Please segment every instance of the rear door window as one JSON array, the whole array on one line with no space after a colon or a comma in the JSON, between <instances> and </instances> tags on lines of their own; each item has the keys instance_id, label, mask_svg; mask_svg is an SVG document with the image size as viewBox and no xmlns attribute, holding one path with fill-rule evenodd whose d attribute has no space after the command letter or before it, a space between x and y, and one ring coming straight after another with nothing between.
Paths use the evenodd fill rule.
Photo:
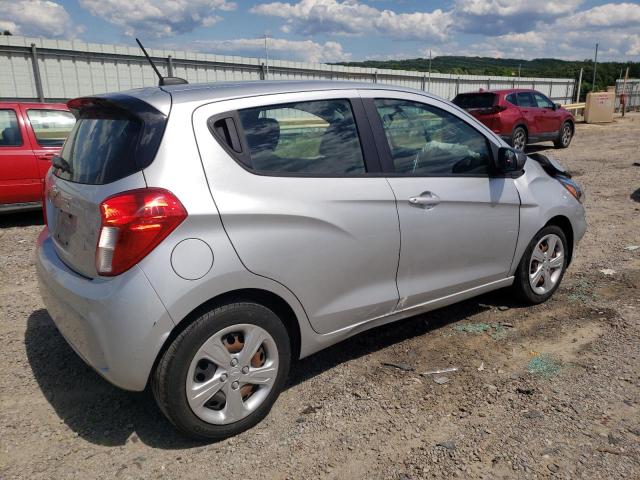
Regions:
<instances>
[{"instance_id":1,"label":"rear door window","mask_svg":"<svg viewBox=\"0 0 640 480\"><path fill-rule=\"evenodd\" d=\"M13 109L0 109L0 147L22 146L23 141L16 113Z\"/></svg>"},{"instance_id":2,"label":"rear door window","mask_svg":"<svg viewBox=\"0 0 640 480\"><path fill-rule=\"evenodd\" d=\"M43 147L61 147L75 123L75 116L70 112L60 110L28 109L27 113L38 144Z\"/></svg>"},{"instance_id":3,"label":"rear door window","mask_svg":"<svg viewBox=\"0 0 640 480\"><path fill-rule=\"evenodd\" d=\"M240 110L238 114L245 143L248 148L250 158L247 166L258 173L277 175L282 174L308 174L322 176L352 176L366 173L364 158L351 104L347 99L337 99L264 106Z\"/></svg>"},{"instance_id":4,"label":"rear door window","mask_svg":"<svg viewBox=\"0 0 640 480\"><path fill-rule=\"evenodd\" d=\"M519 107L532 107L537 108L537 103L536 103L532 94L528 92L521 92L517 93L517 102Z\"/></svg>"}]
</instances>

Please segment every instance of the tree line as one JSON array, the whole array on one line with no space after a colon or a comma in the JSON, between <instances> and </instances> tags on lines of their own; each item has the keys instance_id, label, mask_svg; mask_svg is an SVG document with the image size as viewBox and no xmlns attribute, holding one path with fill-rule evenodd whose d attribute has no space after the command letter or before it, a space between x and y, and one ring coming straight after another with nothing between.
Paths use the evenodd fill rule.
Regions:
<instances>
[{"instance_id":1,"label":"tree line","mask_svg":"<svg viewBox=\"0 0 640 480\"><path fill-rule=\"evenodd\" d=\"M594 63L590 58L582 61L569 61L550 58L545 58L529 60L480 57L450 56L440 56L432 59L431 64L431 72L436 73L482 75L523 77L564 78L573 78L578 80L580 69L583 68L581 95L582 99L589 92L595 90L604 90L607 86L614 85L616 80L625 74L625 70L629 66L629 78L640 78L640 62L597 62L595 88L592 84ZM429 72L429 58L416 58L401 60L368 60L360 62L341 62L336 65L353 66L370 68L408 70L425 72Z\"/></svg>"}]
</instances>

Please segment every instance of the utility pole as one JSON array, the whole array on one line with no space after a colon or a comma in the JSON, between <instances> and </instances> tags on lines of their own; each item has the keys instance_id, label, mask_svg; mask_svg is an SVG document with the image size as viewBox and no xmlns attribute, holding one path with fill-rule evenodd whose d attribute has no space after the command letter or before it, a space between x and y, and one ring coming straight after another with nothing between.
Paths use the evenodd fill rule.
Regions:
<instances>
[{"instance_id":1,"label":"utility pole","mask_svg":"<svg viewBox=\"0 0 640 480\"><path fill-rule=\"evenodd\" d=\"M594 64L593 78L592 85L592 91L596 91L596 79L597 63L598 47L598 43L596 43L595 51Z\"/></svg>"},{"instance_id":2,"label":"utility pole","mask_svg":"<svg viewBox=\"0 0 640 480\"><path fill-rule=\"evenodd\" d=\"M577 92L575 102L579 104L581 87L583 72L584 68L581 68L580 70L578 82Z\"/></svg>"},{"instance_id":3,"label":"utility pole","mask_svg":"<svg viewBox=\"0 0 640 480\"><path fill-rule=\"evenodd\" d=\"M269 75L269 66L268 45L268 36L265 32L264 36L264 40L265 58L265 80L268 79Z\"/></svg>"},{"instance_id":4,"label":"utility pole","mask_svg":"<svg viewBox=\"0 0 640 480\"><path fill-rule=\"evenodd\" d=\"M430 49L429 51L429 61L428 80L428 84L427 91L430 91L431 71L432 59L432 53Z\"/></svg>"}]
</instances>

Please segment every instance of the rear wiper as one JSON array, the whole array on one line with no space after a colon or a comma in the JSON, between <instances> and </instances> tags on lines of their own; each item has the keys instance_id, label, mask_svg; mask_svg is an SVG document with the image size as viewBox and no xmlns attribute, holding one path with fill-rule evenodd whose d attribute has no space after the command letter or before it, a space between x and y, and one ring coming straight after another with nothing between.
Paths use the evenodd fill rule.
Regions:
<instances>
[{"instance_id":1,"label":"rear wiper","mask_svg":"<svg viewBox=\"0 0 640 480\"><path fill-rule=\"evenodd\" d=\"M66 172L70 174L73 174L73 169L69 163L65 159L58 155L56 155L52 157L52 166L56 169L58 169L62 171L62 172Z\"/></svg>"}]
</instances>

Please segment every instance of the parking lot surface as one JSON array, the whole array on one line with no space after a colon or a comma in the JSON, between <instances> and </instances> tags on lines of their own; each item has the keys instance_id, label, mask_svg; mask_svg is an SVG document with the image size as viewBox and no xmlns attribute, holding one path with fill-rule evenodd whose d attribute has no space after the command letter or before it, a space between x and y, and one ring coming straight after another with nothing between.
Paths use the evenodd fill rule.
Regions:
<instances>
[{"instance_id":1,"label":"parking lot surface","mask_svg":"<svg viewBox=\"0 0 640 480\"><path fill-rule=\"evenodd\" d=\"M40 214L0 216L0 478L210 478L241 479L356 478L381 479L452 478L640 478L640 164L640 114L631 114L608 125L578 125L574 142L567 150L547 150L565 164L585 189L589 227L557 294L549 303L534 307L522 306L500 291L362 334L295 364L287 387L264 422L240 436L214 444L196 443L179 435L159 412L150 394L124 392L105 382L79 359L56 330L38 295L33 259L34 242L42 227ZM458 371L436 374L423 373L453 367ZM545 151L548 147L536 146L529 151Z\"/></svg>"}]
</instances>

